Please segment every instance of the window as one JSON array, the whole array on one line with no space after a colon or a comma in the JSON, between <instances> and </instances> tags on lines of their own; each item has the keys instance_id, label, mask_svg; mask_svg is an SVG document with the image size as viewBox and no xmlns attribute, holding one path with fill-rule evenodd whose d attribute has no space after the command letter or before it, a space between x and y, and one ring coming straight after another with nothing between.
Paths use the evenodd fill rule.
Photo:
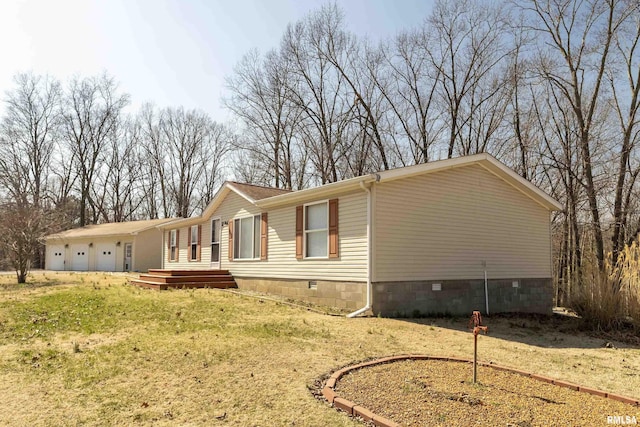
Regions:
<instances>
[{"instance_id":1,"label":"window","mask_svg":"<svg viewBox=\"0 0 640 427\"><path fill-rule=\"evenodd\" d=\"M327 201L305 205L296 206L295 211L295 253L296 259L301 260L307 258L328 258L330 259L339 258L339 241L338 226L339 208L338 210L339 199L335 198Z\"/></svg>"},{"instance_id":2,"label":"window","mask_svg":"<svg viewBox=\"0 0 640 427\"><path fill-rule=\"evenodd\" d=\"M211 262L216 263L220 261L220 219L213 219L211 222Z\"/></svg>"},{"instance_id":3,"label":"window","mask_svg":"<svg viewBox=\"0 0 640 427\"><path fill-rule=\"evenodd\" d=\"M172 261L176 261L177 259L177 230L171 230L170 232L169 245L169 260Z\"/></svg>"},{"instance_id":4,"label":"window","mask_svg":"<svg viewBox=\"0 0 640 427\"><path fill-rule=\"evenodd\" d=\"M249 217L235 219L233 228L235 232L233 237L234 253L234 259L260 259L261 235L261 214Z\"/></svg>"},{"instance_id":5,"label":"window","mask_svg":"<svg viewBox=\"0 0 640 427\"><path fill-rule=\"evenodd\" d=\"M328 206L327 202L323 202L311 205L306 205L304 209L304 225L305 257L311 258L328 257Z\"/></svg>"},{"instance_id":6,"label":"window","mask_svg":"<svg viewBox=\"0 0 640 427\"><path fill-rule=\"evenodd\" d=\"M198 255L199 243L199 226L191 226L190 233L190 261L197 261L199 257Z\"/></svg>"}]
</instances>

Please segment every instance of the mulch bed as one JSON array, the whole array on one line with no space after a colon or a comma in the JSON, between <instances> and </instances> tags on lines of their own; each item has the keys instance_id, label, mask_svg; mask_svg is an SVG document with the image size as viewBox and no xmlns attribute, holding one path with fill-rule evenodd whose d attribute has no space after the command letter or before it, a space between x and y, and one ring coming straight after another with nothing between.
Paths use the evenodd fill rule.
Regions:
<instances>
[{"instance_id":1,"label":"mulch bed","mask_svg":"<svg viewBox=\"0 0 640 427\"><path fill-rule=\"evenodd\" d=\"M640 424L640 408L624 403L542 382L528 377L483 366L478 366L478 383L472 384L472 365L458 362L434 360L404 360L364 368L350 372L340 378L334 388L337 395L405 426L516 426L520 427L557 425L586 426L606 426L609 416L635 417Z\"/></svg>"}]
</instances>

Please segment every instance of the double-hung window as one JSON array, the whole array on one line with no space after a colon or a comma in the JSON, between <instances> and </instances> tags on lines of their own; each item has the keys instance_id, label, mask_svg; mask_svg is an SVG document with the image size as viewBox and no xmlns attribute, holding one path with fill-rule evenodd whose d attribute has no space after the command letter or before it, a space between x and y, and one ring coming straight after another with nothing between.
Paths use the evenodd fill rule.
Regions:
<instances>
[{"instance_id":1,"label":"double-hung window","mask_svg":"<svg viewBox=\"0 0 640 427\"><path fill-rule=\"evenodd\" d=\"M190 260L193 261L199 260L198 259L199 233L199 226L195 225L190 228Z\"/></svg>"},{"instance_id":2,"label":"double-hung window","mask_svg":"<svg viewBox=\"0 0 640 427\"><path fill-rule=\"evenodd\" d=\"M235 219L233 228L234 230L233 242L234 246L234 259L260 259L261 243L261 216L258 215Z\"/></svg>"},{"instance_id":3,"label":"double-hung window","mask_svg":"<svg viewBox=\"0 0 640 427\"><path fill-rule=\"evenodd\" d=\"M171 230L170 233L169 243L170 255L169 260L172 261L176 261L177 259L177 230Z\"/></svg>"},{"instance_id":4,"label":"double-hung window","mask_svg":"<svg viewBox=\"0 0 640 427\"><path fill-rule=\"evenodd\" d=\"M304 231L305 253L305 258L324 258L328 257L328 202L323 202L304 206Z\"/></svg>"}]
</instances>

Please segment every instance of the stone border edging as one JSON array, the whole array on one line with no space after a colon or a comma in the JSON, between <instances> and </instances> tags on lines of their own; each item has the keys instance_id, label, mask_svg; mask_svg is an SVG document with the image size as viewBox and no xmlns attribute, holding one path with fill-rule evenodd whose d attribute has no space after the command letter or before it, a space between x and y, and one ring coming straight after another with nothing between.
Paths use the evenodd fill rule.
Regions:
<instances>
[{"instance_id":1,"label":"stone border edging","mask_svg":"<svg viewBox=\"0 0 640 427\"><path fill-rule=\"evenodd\" d=\"M471 360L453 357L418 355L397 355L365 362L343 368L334 372L325 383L321 391L324 398L335 407L351 415L360 417L366 422L371 422L378 427L401 427L399 424L374 413L368 409L340 397L335 392L336 383L345 374L365 367L405 360L435 360L466 363L472 364ZM533 379L578 391L622 402L633 406L640 407L640 400L583 386L568 382L551 378L521 370L484 362L478 362L478 365L529 377Z\"/></svg>"}]
</instances>

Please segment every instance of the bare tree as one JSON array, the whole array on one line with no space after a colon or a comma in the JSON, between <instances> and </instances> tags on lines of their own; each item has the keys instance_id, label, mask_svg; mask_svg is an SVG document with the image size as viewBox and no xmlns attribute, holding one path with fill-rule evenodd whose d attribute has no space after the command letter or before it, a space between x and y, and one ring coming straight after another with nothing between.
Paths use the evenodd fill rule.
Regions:
<instances>
[{"instance_id":1,"label":"bare tree","mask_svg":"<svg viewBox=\"0 0 640 427\"><path fill-rule=\"evenodd\" d=\"M201 180L198 184L197 199L195 200L196 208L199 212L203 211L214 196L217 190L223 182L224 163L230 150L237 145L236 135L228 126L209 120L208 129L203 141L203 150L200 151L200 160L204 166L204 169Z\"/></svg>"},{"instance_id":2,"label":"bare tree","mask_svg":"<svg viewBox=\"0 0 640 427\"><path fill-rule=\"evenodd\" d=\"M439 72L438 94L441 100L440 104L446 113L446 121L448 129L447 156L449 159L456 153L464 155L487 151L493 135L505 113L505 99L510 98L503 93L506 75L502 68L507 60L511 49L504 35L506 28L506 22L501 5L482 3L466 0L438 1L434 7L433 13L428 20L430 31L426 33L428 38L426 48L430 63Z\"/></svg>"},{"instance_id":3,"label":"bare tree","mask_svg":"<svg viewBox=\"0 0 640 427\"><path fill-rule=\"evenodd\" d=\"M25 201L39 208L45 195L48 175L55 144L54 140L59 123L58 108L61 93L60 84L50 77L37 76L33 74L19 74L14 77L15 89L7 93L5 114L0 125L0 184L16 201L21 197L28 197Z\"/></svg>"},{"instance_id":4,"label":"bare tree","mask_svg":"<svg viewBox=\"0 0 640 427\"><path fill-rule=\"evenodd\" d=\"M277 51L271 51L263 57L256 51L250 51L235 68L233 76L227 79L227 87L232 96L224 100L226 107L241 119L247 135L243 140L246 144L239 146L244 151L251 152L264 163L268 165L269 179L264 184L273 185L277 188L293 188L296 171L293 166L295 162L296 130L303 110L292 101L289 64Z\"/></svg>"},{"instance_id":5,"label":"bare tree","mask_svg":"<svg viewBox=\"0 0 640 427\"><path fill-rule=\"evenodd\" d=\"M589 205L595 250L598 265L603 268L605 251L598 190L595 174L598 165L594 160L594 149L596 149L596 126L598 126L598 108L602 103L606 83L605 79L614 42L619 31L634 9L638 7L637 3L617 0L529 0L519 3L530 18L529 25L540 37L540 73L569 104L577 126L576 144L579 147L583 174L581 181L584 187ZM617 176L626 177L625 172Z\"/></svg>"},{"instance_id":6,"label":"bare tree","mask_svg":"<svg viewBox=\"0 0 640 427\"><path fill-rule=\"evenodd\" d=\"M364 48L355 36L344 28L344 15L334 2L323 6L317 11L310 14L306 22L308 40L311 48L319 54L320 59L325 60L333 66L350 91L352 91L355 105L364 111L358 115L365 120L358 122L363 132L372 139L381 163L382 169L387 170L390 166L387 159L386 148L378 124L379 115L375 111L375 99L371 91L367 91L367 84L371 82L363 72L366 68L364 64Z\"/></svg>"},{"instance_id":7,"label":"bare tree","mask_svg":"<svg viewBox=\"0 0 640 427\"><path fill-rule=\"evenodd\" d=\"M0 251L8 258L9 264L16 273L18 283L25 283L34 259L41 245L40 240L47 230L45 218L41 209L34 209L33 205L19 201L6 201L0 204Z\"/></svg>"},{"instance_id":8,"label":"bare tree","mask_svg":"<svg viewBox=\"0 0 640 427\"><path fill-rule=\"evenodd\" d=\"M628 11L629 17L613 36L614 51L612 53L615 59L611 63L611 67L607 70L606 75L612 95L612 102L619 129L622 136L617 159L618 166L613 213L612 253L615 261L625 244L630 244L630 239L635 239L640 231L640 222L636 222L635 228L630 223L634 191L640 171L640 161L637 150L640 139L640 55L639 51L640 33L640 8L637 4Z\"/></svg>"},{"instance_id":9,"label":"bare tree","mask_svg":"<svg viewBox=\"0 0 640 427\"><path fill-rule=\"evenodd\" d=\"M141 166L140 152L141 133L140 124L135 118L127 117L119 120L109 138L109 146L105 163L103 164L97 181L98 183L92 190L92 198L99 209L102 222L119 222L137 219L140 215L136 214L143 202L143 198L139 191L141 184L143 172Z\"/></svg>"},{"instance_id":10,"label":"bare tree","mask_svg":"<svg viewBox=\"0 0 640 427\"><path fill-rule=\"evenodd\" d=\"M316 36L305 20L288 26L281 42L281 52L290 65L291 74L289 82L292 101L302 112L299 128L299 139L303 141L310 161L313 166L313 172L321 183L335 182L343 177L340 165L348 148L344 146L342 136L352 117L351 111L354 105L353 96L348 99L345 93L346 81L320 50L315 38Z\"/></svg>"},{"instance_id":11,"label":"bare tree","mask_svg":"<svg viewBox=\"0 0 640 427\"><path fill-rule=\"evenodd\" d=\"M419 29L402 32L390 43L383 43L377 50L369 49L368 71L372 79L388 105L390 127L392 131L387 133L388 137L394 141L395 150L402 165L425 163L431 160L433 146L440 138L442 131L441 111L436 107L435 93L440 76L438 68L430 66L426 48L428 28L423 27ZM410 152L410 159L406 159L405 148ZM376 62L381 64L375 67Z\"/></svg>"},{"instance_id":12,"label":"bare tree","mask_svg":"<svg viewBox=\"0 0 640 427\"><path fill-rule=\"evenodd\" d=\"M97 222L100 211L91 197L91 190L96 181L100 168L101 163L105 161L105 152L109 145L109 137L114 130L123 109L129 102L129 95L119 94L115 80L104 73L102 76L81 79L77 77L72 79L69 86L62 112L64 119L64 138L68 145L72 160L78 176L77 181L80 205L80 226L84 226L90 221ZM92 218L86 218L90 208L92 213Z\"/></svg>"},{"instance_id":13,"label":"bare tree","mask_svg":"<svg viewBox=\"0 0 640 427\"><path fill-rule=\"evenodd\" d=\"M48 229L43 224L47 207L48 179L55 145L54 140L59 123L57 109L60 98L60 84L50 77L29 74L17 74L14 79L16 87L7 93L5 114L0 123L0 195L4 200L0 217L0 226L2 233L1 245L5 254L9 256L12 267L16 270L19 282L23 284L33 262L38 267L42 264L42 246L39 240Z\"/></svg>"},{"instance_id":14,"label":"bare tree","mask_svg":"<svg viewBox=\"0 0 640 427\"><path fill-rule=\"evenodd\" d=\"M152 105L147 105L143 110L141 116L144 158L147 158L147 173L142 181L142 187L145 194L145 204L152 213L160 214L157 207L162 206L162 216L167 217L173 216L188 217L204 207L211 197L219 182L223 161L234 136L228 128L212 121L209 116L200 111L192 110L187 111L182 108L165 108L156 113ZM157 192L160 196L160 200L155 199Z\"/></svg>"},{"instance_id":15,"label":"bare tree","mask_svg":"<svg viewBox=\"0 0 640 427\"><path fill-rule=\"evenodd\" d=\"M142 148L143 155L141 159L141 165L144 172L141 183L144 196L144 205L147 216L151 218L166 217L171 216L170 211L170 201L169 192L165 178L167 175L165 158L167 151L165 150L164 139L162 139L158 122L159 118L155 108L151 103L143 105L139 114L139 119L141 124L142 140Z\"/></svg>"}]
</instances>

